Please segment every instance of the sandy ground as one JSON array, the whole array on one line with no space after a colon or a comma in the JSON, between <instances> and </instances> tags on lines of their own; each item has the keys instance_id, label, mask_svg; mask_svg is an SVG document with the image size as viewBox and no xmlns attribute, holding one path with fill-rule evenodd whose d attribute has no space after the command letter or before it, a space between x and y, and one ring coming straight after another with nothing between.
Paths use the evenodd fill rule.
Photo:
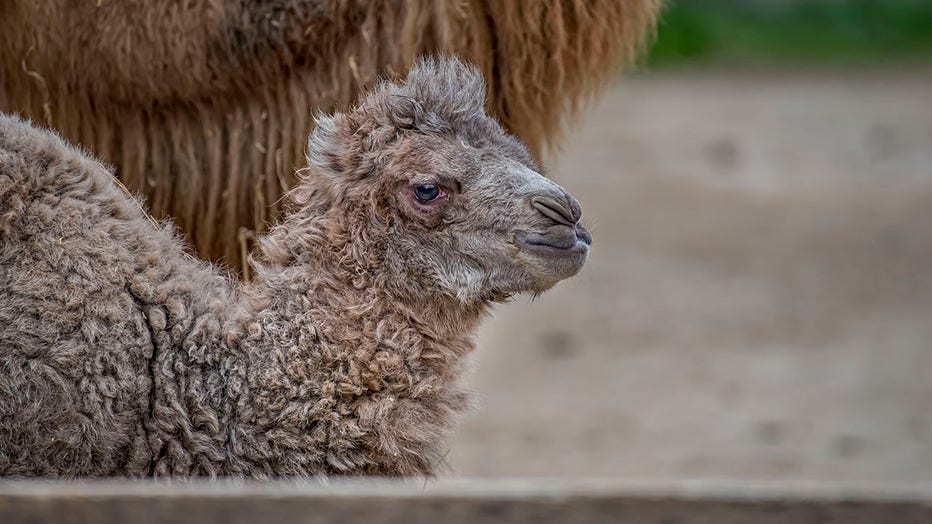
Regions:
<instances>
[{"instance_id":1,"label":"sandy ground","mask_svg":"<svg viewBox=\"0 0 932 524\"><path fill-rule=\"evenodd\" d=\"M482 407L468 418L451 445L449 459L456 475L596 476L658 478L708 477L897 480L932 480L932 68L916 72L804 73L656 73L626 78L581 120L581 125L552 166L551 174L581 200L596 241L585 272L530 304L526 299L501 307L483 329L473 382Z\"/></svg>"}]
</instances>

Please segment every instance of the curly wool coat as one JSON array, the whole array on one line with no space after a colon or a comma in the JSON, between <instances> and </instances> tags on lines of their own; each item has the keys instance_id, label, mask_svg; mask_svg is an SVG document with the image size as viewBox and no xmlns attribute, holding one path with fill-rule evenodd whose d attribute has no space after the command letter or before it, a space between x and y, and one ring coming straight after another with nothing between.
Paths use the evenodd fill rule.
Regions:
<instances>
[{"instance_id":1,"label":"curly wool coat","mask_svg":"<svg viewBox=\"0 0 932 524\"><path fill-rule=\"evenodd\" d=\"M459 380L476 326L494 295L424 294L414 281L388 273L382 232L388 223L342 208L339 193L306 178L292 196L292 213L261 242L255 280L247 285L188 255L170 225L155 223L103 166L61 140L14 117L0 116L0 476L271 476L337 474L413 475L433 473L442 463L445 436L471 400ZM496 154L527 173L531 161L528 152L481 113L481 78L456 63L428 64L410 75L434 102L392 92L394 83L382 89L383 115L369 107L359 113L358 132L345 134L377 148L395 132L421 136L459 118L471 118L476 143L497 132ZM351 157L381 163L387 155L351 147L339 155L317 150L311 164L341 164ZM468 157L458 130L436 131ZM430 103L458 97L464 100L425 112ZM311 146L342 140L321 131ZM437 72L447 75L438 84L423 77ZM367 122L369 118L388 118L389 126Z\"/></svg>"}]
</instances>

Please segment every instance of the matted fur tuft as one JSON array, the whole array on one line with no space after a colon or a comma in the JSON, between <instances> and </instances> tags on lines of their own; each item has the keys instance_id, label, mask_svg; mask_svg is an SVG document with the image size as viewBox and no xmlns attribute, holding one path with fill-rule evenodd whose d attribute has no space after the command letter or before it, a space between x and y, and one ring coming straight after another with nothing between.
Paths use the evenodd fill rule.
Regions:
<instances>
[{"instance_id":1,"label":"matted fur tuft","mask_svg":"<svg viewBox=\"0 0 932 524\"><path fill-rule=\"evenodd\" d=\"M415 100L419 100L426 110L437 112L447 119L456 119L465 114L469 115L485 112L486 88L485 82L479 70L454 59L439 60L433 57L425 57L415 63L409 73L402 88L403 93Z\"/></svg>"},{"instance_id":2,"label":"matted fur tuft","mask_svg":"<svg viewBox=\"0 0 932 524\"><path fill-rule=\"evenodd\" d=\"M613 78L624 63L633 61L650 37L661 0L413 1L375 0L209 0L183 3L166 0L75 1L71 0L6 0L0 3L0 110L19 113L51 127L117 168L117 174L132 191L143 193L156 217L173 216L201 255L241 268L242 240L260 232L280 213L280 196L295 182L293 171L303 163L303 147L312 125L310 114L348 108L364 87L374 85L380 77L396 79L419 55L443 53L456 55L476 65L488 82L487 109L536 154L558 141L562 127L588 97Z\"/></svg>"}]
</instances>

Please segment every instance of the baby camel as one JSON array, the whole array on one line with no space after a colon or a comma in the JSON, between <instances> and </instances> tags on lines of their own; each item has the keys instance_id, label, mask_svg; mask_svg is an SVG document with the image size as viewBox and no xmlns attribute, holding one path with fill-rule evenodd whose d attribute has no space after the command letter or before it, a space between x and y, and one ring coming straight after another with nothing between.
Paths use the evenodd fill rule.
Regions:
<instances>
[{"instance_id":1,"label":"baby camel","mask_svg":"<svg viewBox=\"0 0 932 524\"><path fill-rule=\"evenodd\" d=\"M581 270L592 238L579 223L580 206L566 191L540 175L524 146L484 113L484 85L477 71L452 59L420 61L402 83L383 83L350 113L318 117L301 183L290 195L289 214L260 241L252 281L244 285L186 254L170 225L154 224L102 166L64 144L59 138L12 117L0 116L0 476L278 476L344 474L407 475L430 474L443 462L444 438L471 399L459 380L477 323L492 303L521 292L539 293Z\"/></svg>"}]
</instances>

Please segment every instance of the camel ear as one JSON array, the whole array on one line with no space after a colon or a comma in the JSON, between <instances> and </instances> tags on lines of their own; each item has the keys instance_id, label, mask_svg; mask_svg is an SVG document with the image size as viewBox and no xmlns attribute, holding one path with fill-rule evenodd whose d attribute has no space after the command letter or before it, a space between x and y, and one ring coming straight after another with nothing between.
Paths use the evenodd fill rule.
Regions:
<instances>
[{"instance_id":1,"label":"camel ear","mask_svg":"<svg viewBox=\"0 0 932 524\"><path fill-rule=\"evenodd\" d=\"M309 166L329 177L337 177L350 170L354 153L352 146L352 132L348 127L347 117L340 113L331 116L320 113L314 117L315 127L308 140L306 156Z\"/></svg>"}]
</instances>

